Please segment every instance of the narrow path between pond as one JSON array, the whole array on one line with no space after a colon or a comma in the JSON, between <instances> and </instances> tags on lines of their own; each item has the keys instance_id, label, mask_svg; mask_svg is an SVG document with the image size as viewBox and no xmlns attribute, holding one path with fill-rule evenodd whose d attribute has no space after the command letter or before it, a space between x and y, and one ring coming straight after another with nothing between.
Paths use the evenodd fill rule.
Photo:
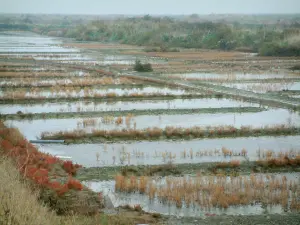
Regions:
<instances>
[{"instance_id":1,"label":"narrow path between pond","mask_svg":"<svg viewBox=\"0 0 300 225\"><path fill-rule=\"evenodd\" d=\"M165 79L151 76L152 74L146 73L148 74L134 73L122 73L115 71L106 71L102 69L94 68L80 65L57 63L46 61L35 61L36 64L44 64L56 66L60 66L67 67L71 68L97 72L102 73L104 72L104 75L111 76L122 76L135 79L158 83L172 86L176 86L182 88L195 90L202 91L210 91L222 95L228 95L229 97L240 98L246 100L254 100L259 102L265 104L272 106L279 106L296 110L300 110L300 103L290 100L291 101L276 98L276 99L265 95L265 94L254 93L250 91L248 91L232 88L225 87L220 90L220 86L211 84L203 83L199 83L198 85L188 84L183 81L182 82L174 81L169 81Z\"/></svg>"}]
</instances>

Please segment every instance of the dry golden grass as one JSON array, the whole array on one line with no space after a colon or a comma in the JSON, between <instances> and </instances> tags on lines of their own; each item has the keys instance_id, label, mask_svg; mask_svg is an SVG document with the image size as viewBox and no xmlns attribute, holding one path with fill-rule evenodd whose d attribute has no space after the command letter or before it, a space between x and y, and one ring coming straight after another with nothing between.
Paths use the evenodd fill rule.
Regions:
<instances>
[{"instance_id":1,"label":"dry golden grass","mask_svg":"<svg viewBox=\"0 0 300 225\"><path fill-rule=\"evenodd\" d=\"M272 150L268 150L258 149L256 153L257 153L257 157L260 159L268 160L276 158L286 158L284 157L293 158L300 157L300 150L296 149L291 149L288 151L282 151L276 152Z\"/></svg>"},{"instance_id":2,"label":"dry golden grass","mask_svg":"<svg viewBox=\"0 0 300 225\"><path fill-rule=\"evenodd\" d=\"M153 52L155 53L136 51L123 51L122 54L131 54L152 57L158 57L171 59L168 62L163 64L153 63L152 68L157 73L175 73L198 72L210 72L227 73L236 72L259 73L262 71L266 72L266 71L274 73L280 71L284 68L286 69L299 64L299 58L285 58L263 57L252 56L239 52L226 52L210 50L192 50L186 50L179 52ZM115 64L111 66L116 69L128 70L132 69L132 65L117 65Z\"/></svg>"},{"instance_id":3,"label":"dry golden grass","mask_svg":"<svg viewBox=\"0 0 300 225\"><path fill-rule=\"evenodd\" d=\"M117 125L121 125L123 123L123 119L120 115L115 121L116 126Z\"/></svg>"},{"instance_id":4,"label":"dry golden grass","mask_svg":"<svg viewBox=\"0 0 300 225\"><path fill-rule=\"evenodd\" d=\"M227 137L231 136L238 137L258 135L264 136L269 135L285 135L297 133L299 132L299 128L289 126L282 124L283 125L266 126L264 127L254 128L250 126L243 126L238 129L232 126L204 127L195 126L189 128L169 126L162 128L154 127L150 127L143 129L135 130L137 129L124 129L120 130L116 129L112 130L107 130L93 129L92 132L78 129L75 129L71 131L45 132L41 133L41 138L47 140L57 139L61 140L64 139L71 140L75 140L87 138L99 138L99 137L111 140L114 139L119 139L121 138L129 140L147 140L163 138L204 138L223 137ZM223 153L225 157L226 156L232 156L233 153L224 149Z\"/></svg>"},{"instance_id":5,"label":"dry golden grass","mask_svg":"<svg viewBox=\"0 0 300 225\"><path fill-rule=\"evenodd\" d=\"M138 213L131 211L126 211L122 212L118 215L114 215L110 216L100 213L91 216L75 215L59 216L54 212L49 210L49 208L39 202L38 199L39 194L31 189L31 188L23 179L11 161L5 158L0 158L0 174L1 178L0 189L0 224L3 225L94 225L98 224L105 225L130 225L140 223L148 223L155 224L159 221L150 214Z\"/></svg>"},{"instance_id":6,"label":"dry golden grass","mask_svg":"<svg viewBox=\"0 0 300 225\"><path fill-rule=\"evenodd\" d=\"M199 175L196 177L166 177L162 183L158 182L154 183L152 177L132 177L130 178L119 175L115 176L116 186L115 187L117 191L126 192L137 192L148 195L150 200L157 198L165 204L173 203L178 207L182 207L184 203L188 207L194 205L198 205L203 208L210 209L211 207L226 208L230 206L247 205L258 203L269 205L281 205L283 209L300 210L299 194L300 196L299 181L294 180L289 182L285 176L253 175L247 176L230 177L222 176L203 176ZM290 205L288 203L290 200L294 203Z\"/></svg>"},{"instance_id":7,"label":"dry golden grass","mask_svg":"<svg viewBox=\"0 0 300 225\"><path fill-rule=\"evenodd\" d=\"M125 51L121 53L126 54L135 54L147 56L152 57L159 57L173 59L177 59L192 60L196 59L197 60L227 60L239 58L244 58L245 56L246 55L240 52L228 52L212 50L182 50L184 51L176 52L150 52L130 51Z\"/></svg>"},{"instance_id":8,"label":"dry golden grass","mask_svg":"<svg viewBox=\"0 0 300 225\"><path fill-rule=\"evenodd\" d=\"M17 170L9 160L5 159L0 159L0 174L1 178L0 191L0 224L7 225L5 224L20 225L26 224L35 225L47 225L60 224L60 220L55 213L50 211L47 207L41 205L37 200L38 194L31 191L29 187L26 183L21 181L21 178Z\"/></svg>"},{"instance_id":9,"label":"dry golden grass","mask_svg":"<svg viewBox=\"0 0 300 225\"><path fill-rule=\"evenodd\" d=\"M224 51L218 50L198 49L181 49L181 51L179 52L149 52L130 50L125 51L121 52L121 54L130 55L140 55L152 57L157 57L173 59L194 60L214 61L219 60L219 61L230 60L247 60L251 59L258 60L273 60L281 57L278 57L275 58L273 57L251 56L247 53L240 52L236 51ZM297 57L282 57L280 58L283 59L297 59Z\"/></svg>"}]
</instances>

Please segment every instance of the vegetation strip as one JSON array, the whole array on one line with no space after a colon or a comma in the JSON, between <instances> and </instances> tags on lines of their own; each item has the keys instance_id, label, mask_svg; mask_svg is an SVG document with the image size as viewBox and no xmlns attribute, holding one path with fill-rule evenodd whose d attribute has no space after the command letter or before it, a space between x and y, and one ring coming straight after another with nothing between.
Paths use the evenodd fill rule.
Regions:
<instances>
[{"instance_id":1,"label":"vegetation strip","mask_svg":"<svg viewBox=\"0 0 300 225\"><path fill-rule=\"evenodd\" d=\"M0 87L5 88L42 88L51 88L66 87L70 88L75 87L80 87L84 88L84 87L107 85L135 85L136 83L131 79L120 77L116 78L108 77L95 78L85 77L84 78L71 76L66 79L54 79L47 83L45 80L38 80L34 77L35 78L26 78L21 80L15 81L11 81L1 84Z\"/></svg>"},{"instance_id":2,"label":"vegetation strip","mask_svg":"<svg viewBox=\"0 0 300 225\"><path fill-rule=\"evenodd\" d=\"M10 104L8 103L17 104L25 104L46 102L50 102L73 101L85 100L102 101L120 101L124 100L128 101L147 100L154 100L175 99L186 99L207 98L220 98L223 96L211 94L187 94L185 95L145 95L129 96L131 95L125 96L106 96L92 97L94 96L88 97L90 96L84 97L54 97L48 98L44 97L36 98L35 97L31 98L25 97L24 99L4 98L0 98L0 104Z\"/></svg>"},{"instance_id":3,"label":"vegetation strip","mask_svg":"<svg viewBox=\"0 0 300 225\"><path fill-rule=\"evenodd\" d=\"M128 114L139 115L165 115L188 114L202 114L207 113L211 114L216 113L214 114L221 113L247 113L251 112L252 113L265 111L265 109L260 107L230 107L226 108L206 108L184 109L150 109L140 110L108 111L100 111L78 112L64 112L42 113L24 113L20 111L16 114L0 114L0 119L8 119L12 120L23 119L39 119L62 118L72 118L76 117L77 118L96 117L107 116L107 115L116 117L121 116Z\"/></svg>"},{"instance_id":4,"label":"vegetation strip","mask_svg":"<svg viewBox=\"0 0 300 225\"><path fill-rule=\"evenodd\" d=\"M7 87L0 86L3 92L10 91L21 91L25 90L28 92L30 92L33 87L37 92L46 91L50 91L55 89L56 88L60 88L64 89L69 88L79 88L83 89L86 87L94 89L114 89L137 88L156 87L164 87L162 86L155 86L150 84L144 83L146 84L140 84L136 83L138 84L106 84L100 85L100 84L80 85L75 84L73 85L62 85L58 84L50 86L34 86L32 85L15 87L11 87L5 86Z\"/></svg>"},{"instance_id":5,"label":"vegetation strip","mask_svg":"<svg viewBox=\"0 0 300 225\"><path fill-rule=\"evenodd\" d=\"M204 176L200 173L193 178L187 177L169 177L165 178L165 182L161 183L153 182L152 177L144 176L138 177L134 176L128 177L119 174L115 178L115 188L117 192L132 193L139 193L148 196L150 200L158 199L163 204L175 204L177 208L188 208L197 205L203 207L211 207L227 209L230 206L246 206L252 204L277 205L281 205L283 209L296 212L300 209L298 194L299 181L288 181L287 177L282 175L278 177L267 175L256 176L252 174L249 176L235 176L227 177L218 175L216 179L210 176Z\"/></svg>"},{"instance_id":6,"label":"vegetation strip","mask_svg":"<svg viewBox=\"0 0 300 225\"><path fill-rule=\"evenodd\" d=\"M300 172L300 166L291 166L285 165L280 167L276 167L263 165L264 161L250 162L246 161L240 163L238 167L234 167L228 166L224 167L220 167L217 162L213 163L209 162L198 163L172 164L170 163L158 165L142 165L134 166L134 165L95 167L86 168L84 167L79 169L76 175L76 179L83 181L96 180L100 181L109 180L113 180L117 174L130 177L131 175L138 176L182 176L188 174L192 176L197 174L200 171L202 171L203 175L213 175L220 174L229 176L236 175L246 175L251 172L262 173L262 172L269 173Z\"/></svg>"},{"instance_id":7,"label":"vegetation strip","mask_svg":"<svg viewBox=\"0 0 300 225\"><path fill-rule=\"evenodd\" d=\"M138 130L134 129L112 130L94 130L90 133L85 131L85 130L63 131L53 133L49 132L43 132L41 135L41 139L46 140L65 140L66 143L100 142L109 141L149 140L170 139L183 139L206 138L236 137L261 136L268 136L295 135L300 134L300 128L296 127L291 127L283 125L278 125L278 126L255 128L249 127L243 127L239 129L231 126L213 127L197 127L197 126L188 128L176 127L172 127L170 126L163 129L155 127Z\"/></svg>"}]
</instances>

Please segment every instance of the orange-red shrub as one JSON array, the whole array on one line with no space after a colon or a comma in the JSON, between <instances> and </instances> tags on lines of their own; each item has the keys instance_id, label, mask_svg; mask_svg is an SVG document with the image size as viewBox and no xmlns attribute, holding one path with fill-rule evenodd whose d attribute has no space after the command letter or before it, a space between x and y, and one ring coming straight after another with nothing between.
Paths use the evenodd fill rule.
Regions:
<instances>
[{"instance_id":1,"label":"orange-red shrub","mask_svg":"<svg viewBox=\"0 0 300 225\"><path fill-rule=\"evenodd\" d=\"M74 164L70 161L63 161L58 158L46 153L39 152L37 148L32 144L27 141L20 133L17 129L13 128L7 128L1 120L0 122L0 152L6 156L10 157L15 163L21 174L28 178L41 187L45 188L49 188L55 190L58 195L62 195L70 189L79 190L83 190L83 185L79 181L72 179L72 175L76 174L77 169L82 166ZM59 165L68 173L64 175L60 175L61 177L65 177L69 175L69 180L64 184L59 183L61 182L51 180L50 177L54 178L55 173L53 169L54 169L54 165Z\"/></svg>"},{"instance_id":2,"label":"orange-red shrub","mask_svg":"<svg viewBox=\"0 0 300 225\"><path fill-rule=\"evenodd\" d=\"M77 164L73 164L73 162L71 161L64 161L63 166L64 169L68 174L75 175L77 171L77 169L81 167L81 166Z\"/></svg>"},{"instance_id":3,"label":"orange-red shrub","mask_svg":"<svg viewBox=\"0 0 300 225\"><path fill-rule=\"evenodd\" d=\"M67 184L69 189L80 190L84 189L83 188L83 185L77 180L74 179L70 177Z\"/></svg>"}]
</instances>

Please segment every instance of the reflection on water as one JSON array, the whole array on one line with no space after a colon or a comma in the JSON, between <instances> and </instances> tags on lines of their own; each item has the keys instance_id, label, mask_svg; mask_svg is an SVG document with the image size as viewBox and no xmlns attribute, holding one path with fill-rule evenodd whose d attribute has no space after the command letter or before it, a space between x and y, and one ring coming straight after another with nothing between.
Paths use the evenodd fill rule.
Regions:
<instances>
[{"instance_id":1,"label":"reflection on water","mask_svg":"<svg viewBox=\"0 0 300 225\"><path fill-rule=\"evenodd\" d=\"M266 214L283 213L283 208L279 205L273 205L263 206L259 203L251 205L246 205L230 206L226 209L213 207L210 208L198 205L196 202L188 206L184 202L181 208L176 207L176 205L169 202L163 202L158 198L156 197L150 201L149 197L143 194L133 193L125 193L115 192L115 181L110 180L111 181L90 181L82 182L89 188L97 192L101 192L109 197L115 207L128 204L132 206L139 205L147 212L158 212L162 214L169 215L196 217L202 217L208 214L213 215L211 214L219 215L223 214L230 215L251 215ZM254 174L253 176L260 180L262 178L267 184L267 176L271 176L274 179L281 180L284 176L287 180L287 184L291 181L295 182L299 182L299 176L295 173L282 173L278 174ZM156 189L168 185L165 177L153 177L151 182L155 183ZM202 181L204 179L212 180L210 177L201 176ZM250 176L245 176L244 178L250 181ZM172 179L182 179L179 177L175 177ZM189 176L185 175L186 179L189 180ZM231 178L227 177L229 183Z\"/></svg>"},{"instance_id":2,"label":"reflection on water","mask_svg":"<svg viewBox=\"0 0 300 225\"><path fill-rule=\"evenodd\" d=\"M287 151L291 149L300 150L300 136L281 136L279 137L259 137L237 138L215 139L192 140L184 141L144 141L128 143L94 144L83 144L65 145L47 144L40 146L40 150L56 155L61 155L70 156L74 162L81 164L86 167L121 165L155 165L167 163L170 159L168 153L172 155L172 162L177 164L188 163L213 162L219 161L242 160L246 159L240 156L226 157L219 153L210 155L213 152L218 151L222 154L222 148L224 147L238 153L244 148L248 151L247 158L252 161L258 159L257 150L273 150L274 152ZM202 156L196 156L198 152L203 152ZM185 149L187 153L185 158L183 155ZM194 151L191 159L190 150ZM99 153L99 159L96 157ZM130 158L127 157L129 153Z\"/></svg>"},{"instance_id":3,"label":"reflection on water","mask_svg":"<svg viewBox=\"0 0 300 225\"><path fill-rule=\"evenodd\" d=\"M256 93L262 93L287 90L294 91L299 91L300 89L300 82L284 82L280 83L226 83L222 84L223 86L240 89L250 91L252 91Z\"/></svg>"},{"instance_id":4,"label":"reflection on water","mask_svg":"<svg viewBox=\"0 0 300 225\"><path fill-rule=\"evenodd\" d=\"M294 78L299 78L299 76L291 74L224 74L204 73L190 73L186 74L167 74L163 76L178 78L185 79L209 81L216 81L220 80L224 81L243 80L258 80L273 79Z\"/></svg>"},{"instance_id":5,"label":"reflection on water","mask_svg":"<svg viewBox=\"0 0 300 225\"><path fill-rule=\"evenodd\" d=\"M82 129L88 132L92 132L93 129L108 130L119 129L117 130L126 129L144 129L150 127L156 127L164 129L169 126L189 128L195 126L203 127L204 128L210 126L212 127L217 126L233 126L240 129L243 126L251 126L257 128L268 126L282 125L283 124L293 126L300 126L300 116L298 113L290 112L285 109L274 109L265 111L253 113L225 113L203 114L191 114L183 115L179 114L173 115L147 115L135 116L126 122L126 115L124 114L120 123L116 123L117 117L109 117L109 123L105 122L105 117L92 118L92 124L83 126L84 120L90 118L77 119L79 118L57 119L22 120L18 120L6 121L10 124L20 129L21 131L27 138L32 139L40 136L42 132L47 132L70 131L77 129ZM30 129L31 127L35 127L35 129Z\"/></svg>"},{"instance_id":6,"label":"reflection on water","mask_svg":"<svg viewBox=\"0 0 300 225\"><path fill-rule=\"evenodd\" d=\"M18 53L27 52L50 52L54 53L65 52L78 52L78 50L76 49L66 48L59 46L58 45L62 43L62 42L56 39L48 37L44 37L33 33L27 32L22 33L14 32L0 32L0 52Z\"/></svg>"},{"instance_id":7,"label":"reflection on water","mask_svg":"<svg viewBox=\"0 0 300 225\"><path fill-rule=\"evenodd\" d=\"M163 109L182 109L205 108L215 108L238 107L259 107L259 104L239 101L228 99L204 98L202 99L185 99L163 100L142 100L134 102L132 101L119 101L97 102L87 101L65 102L52 103L38 104L1 104L0 112L4 114L15 114L19 111L26 113L66 112L81 112L104 111L126 110Z\"/></svg>"},{"instance_id":8,"label":"reflection on water","mask_svg":"<svg viewBox=\"0 0 300 225\"><path fill-rule=\"evenodd\" d=\"M93 88L85 89L87 88L82 89L78 89L78 91L66 91L62 90L58 92L53 92L41 89L40 89L35 92L26 92L25 96L28 97L36 97L36 96L49 98L62 97L82 97L100 95L105 95L110 93L114 93L118 96L125 96L137 94L140 95L181 95L190 93L186 91L181 89L174 89L159 87L144 87L142 88L109 88L105 89L99 88L100 89ZM72 82L73 81L67 79L64 81L66 85L67 84ZM45 81L45 84L51 84L51 82ZM0 96L5 94L5 92L0 92ZM56 80L52 80L52 84L55 84ZM10 93L10 89L9 92L7 93Z\"/></svg>"}]
</instances>

